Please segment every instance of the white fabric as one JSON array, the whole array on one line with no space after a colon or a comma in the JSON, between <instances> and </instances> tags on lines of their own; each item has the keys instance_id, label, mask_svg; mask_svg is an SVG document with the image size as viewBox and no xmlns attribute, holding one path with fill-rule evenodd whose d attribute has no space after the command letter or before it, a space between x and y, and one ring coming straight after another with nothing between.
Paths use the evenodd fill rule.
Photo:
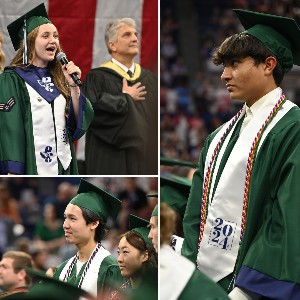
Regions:
<instances>
[{"instance_id":1,"label":"white fabric","mask_svg":"<svg viewBox=\"0 0 300 300\"><path fill-rule=\"evenodd\" d=\"M35 151L37 171L38 175L58 175L58 158L59 158L65 171L69 166L72 158L71 153L66 126L66 120L64 115L66 104L66 99L60 94L54 101L54 117L53 114L51 104L49 103L28 84L26 82L26 86L30 97L33 132ZM55 141L55 136L57 137Z\"/></svg>"},{"instance_id":2,"label":"white fabric","mask_svg":"<svg viewBox=\"0 0 300 300\"><path fill-rule=\"evenodd\" d=\"M229 295L228 295L231 300L257 300L261 298L261 296L254 293L248 291L246 292L237 287L235 287L230 293Z\"/></svg>"},{"instance_id":3,"label":"white fabric","mask_svg":"<svg viewBox=\"0 0 300 300\"><path fill-rule=\"evenodd\" d=\"M240 129L240 133L238 134L241 134L248 124L252 118L253 116L253 112L252 114L251 108L248 108L247 106L246 111L245 117L244 119Z\"/></svg>"},{"instance_id":4,"label":"white fabric","mask_svg":"<svg viewBox=\"0 0 300 300\"><path fill-rule=\"evenodd\" d=\"M86 262L82 262L78 260L77 259L76 266L76 277L77 277L82 267L85 263Z\"/></svg>"},{"instance_id":5,"label":"white fabric","mask_svg":"<svg viewBox=\"0 0 300 300\"><path fill-rule=\"evenodd\" d=\"M200 271L201 271L216 282L225 277L233 271L238 253L241 229L241 221L247 160L253 141L262 125L279 99L282 92L280 88L278 88L265 95L264 104L260 109L253 117L238 139L227 161L214 194L213 199L209 198L209 203L208 214L205 226L204 233L197 258L197 264ZM294 105L291 101L286 101L282 108L276 115L266 129L261 139L260 144L261 145L269 132L276 124ZM216 144L224 132L227 126L225 125L216 136L213 140L209 148L205 166L205 175L207 171L208 164ZM214 173L217 173L221 159L228 144L231 134L226 139L218 160ZM210 189L213 190L213 185ZM215 177L213 183L215 183Z\"/></svg>"},{"instance_id":6,"label":"white fabric","mask_svg":"<svg viewBox=\"0 0 300 300\"><path fill-rule=\"evenodd\" d=\"M115 59L113 58L111 59L113 63L117 65L123 70L127 73L129 69L132 73L133 75L134 73L135 67L134 63L132 64L130 68L128 68L124 65Z\"/></svg>"},{"instance_id":7,"label":"white fabric","mask_svg":"<svg viewBox=\"0 0 300 300\"><path fill-rule=\"evenodd\" d=\"M176 253L177 252L179 254L181 254L181 250L184 240L184 238L174 235L173 234L171 238L172 244L173 245L175 245L174 249Z\"/></svg>"},{"instance_id":8,"label":"white fabric","mask_svg":"<svg viewBox=\"0 0 300 300\"><path fill-rule=\"evenodd\" d=\"M180 295L184 289L186 285L190 279L195 269L195 265L189 260L173 251L170 247L166 245L162 245L160 252L160 296L159 300L176 300Z\"/></svg>"},{"instance_id":9,"label":"white fabric","mask_svg":"<svg viewBox=\"0 0 300 300\"><path fill-rule=\"evenodd\" d=\"M97 287L98 273L101 266L102 261L108 256L110 255L110 252L105 249L101 246L101 247L98 251L93 259L91 264L83 280L81 288L89 293L95 297L97 297ZM59 281L63 281L66 274L73 260L76 256L76 255L69 259L59 276Z\"/></svg>"}]
</instances>

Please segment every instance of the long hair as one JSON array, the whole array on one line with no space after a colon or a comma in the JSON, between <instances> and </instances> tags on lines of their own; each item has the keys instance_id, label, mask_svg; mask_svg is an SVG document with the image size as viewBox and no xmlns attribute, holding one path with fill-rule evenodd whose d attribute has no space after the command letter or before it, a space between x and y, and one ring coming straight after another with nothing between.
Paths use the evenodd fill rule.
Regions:
<instances>
[{"instance_id":1,"label":"long hair","mask_svg":"<svg viewBox=\"0 0 300 300\"><path fill-rule=\"evenodd\" d=\"M90 224L94 222L99 221L99 223L95 231L94 239L96 242L100 242L105 238L107 231L107 230L105 227L105 223L94 213L88 209L80 207L81 211L82 209L82 214L85 221L86 221L86 225Z\"/></svg>"},{"instance_id":2,"label":"long hair","mask_svg":"<svg viewBox=\"0 0 300 300\"><path fill-rule=\"evenodd\" d=\"M0 71L1 73L4 69L5 61L5 55L2 49L3 39L3 37L0 31Z\"/></svg>"},{"instance_id":3,"label":"long hair","mask_svg":"<svg viewBox=\"0 0 300 300\"><path fill-rule=\"evenodd\" d=\"M48 62L48 69L53 79L55 85L60 92L68 101L70 92L68 91L66 79L62 71L60 63L55 60ZM35 49L35 41L38 34L39 26L32 30L28 35L28 59L31 63L34 59L36 54ZM19 67L24 67L23 62L23 54L24 50L23 39L20 44L20 47L12 61L11 60L10 66ZM57 53L63 50L59 44L56 53Z\"/></svg>"},{"instance_id":4,"label":"long hair","mask_svg":"<svg viewBox=\"0 0 300 300\"><path fill-rule=\"evenodd\" d=\"M122 235L120 238L125 237L129 244L135 248L141 253L148 252L148 260L144 261L140 270L139 274L143 280L144 279L149 276L151 278L157 276L158 268L158 259L157 254L153 246L152 246L145 242L145 241L140 234L132 230L131 230Z\"/></svg>"}]
</instances>

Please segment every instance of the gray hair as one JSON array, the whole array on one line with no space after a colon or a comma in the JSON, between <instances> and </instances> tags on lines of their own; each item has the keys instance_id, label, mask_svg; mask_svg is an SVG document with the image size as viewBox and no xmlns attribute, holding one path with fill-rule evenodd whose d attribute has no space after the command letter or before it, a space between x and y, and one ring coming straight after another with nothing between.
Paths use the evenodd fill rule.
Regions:
<instances>
[{"instance_id":1,"label":"gray hair","mask_svg":"<svg viewBox=\"0 0 300 300\"><path fill-rule=\"evenodd\" d=\"M116 42L117 38L117 30L122 26L125 24L126 24L129 26L136 28L136 23L133 19L129 18L120 18L122 19L117 19L110 22L106 25L105 32L105 42L109 53L111 53L111 51L108 44L110 40L111 41Z\"/></svg>"}]
</instances>

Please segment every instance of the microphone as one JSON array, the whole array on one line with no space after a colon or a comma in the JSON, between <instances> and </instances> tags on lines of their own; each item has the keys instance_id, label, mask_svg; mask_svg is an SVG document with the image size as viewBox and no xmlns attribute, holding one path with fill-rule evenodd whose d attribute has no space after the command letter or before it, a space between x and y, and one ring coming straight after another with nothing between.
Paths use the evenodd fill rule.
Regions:
<instances>
[{"instance_id":1,"label":"microphone","mask_svg":"<svg viewBox=\"0 0 300 300\"><path fill-rule=\"evenodd\" d=\"M57 61L61 63L63 65L68 64L69 62L64 52L60 52L58 53L57 53L56 57ZM82 86L82 83L79 78L77 73L75 72L71 74L70 75L73 80L79 87Z\"/></svg>"}]
</instances>

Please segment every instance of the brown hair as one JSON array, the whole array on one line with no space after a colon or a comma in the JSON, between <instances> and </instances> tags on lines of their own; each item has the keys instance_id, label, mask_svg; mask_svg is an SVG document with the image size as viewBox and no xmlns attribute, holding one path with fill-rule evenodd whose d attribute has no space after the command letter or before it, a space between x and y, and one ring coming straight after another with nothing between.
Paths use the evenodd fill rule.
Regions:
<instances>
[{"instance_id":1,"label":"brown hair","mask_svg":"<svg viewBox=\"0 0 300 300\"><path fill-rule=\"evenodd\" d=\"M165 203L161 203L160 208L160 238L161 244L165 243L166 244L170 244L172 233L173 235L175 231L175 227L176 215L173 209L172 209Z\"/></svg>"},{"instance_id":2,"label":"brown hair","mask_svg":"<svg viewBox=\"0 0 300 300\"><path fill-rule=\"evenodd\" d=\"M1 73L4 69L5 59L5 55L2 49L2 46L0 45L0 71ZM0 44L4 44L3 43L3 37L0 31Z\"/></svg>"},{"instance_id":3,"label":"brown hair","mask_svg":"<svg viewBox=\"0 0 300 300\"><path fill-rule=\"evenodd\" d=\"M60 92L67 100L68 102L69 96L69 90L68 90L65 77L62 71L60 63L56 61L56 59L53 60L48 63L48 69L53 79L55 85ZM35 41L38 34L39 26L38 27L32 30L28 35L28 58L29 62L33 61L33 60L35 56ZM12 61L11 60L10 66L13 66L18 67L23 66L24 68L24 65L22 65L23 61L23 54L24 50L23 43L23 39L20 44L20 47ZM61 46L59 44L56 53L61 52L62 50Z\"/></svg>"},{"instance_id":4,"label":"brown hair","mask_svg":"<svg viewBox=\"0 0 300 300\"><path fill-rule=\"evenodd\" d=\"M3 258L9 258L13 259L13 261L12 265L14 269L14 272L17 273L23 269L24 269L27 267L33 268L33 263L32 259L30 255L24 252L20 251L9 251L5 253L4 253L2 257ZM27 285L30 285L31 283L31 277L26 273L25 281Z\"/></svg>"},{"instance_id":5,"label":"brown hair","mask_svg":"<svg viewBox=\"0 0 300 300\"><path fill-rule=\"evenodd\" d=\"M212 56L213 63L216 65L227 63L235 59L239 59L243 58L250 57L255 61L255 65L257 66L261 63L265 62L266 58L271 56L276 58L277 64L273 71L273 76L276 84L279 86L283 79L284 73L283 69L279 61L276 57L260 40L253 36L246 33L241 33L239 34L235 34L227 38L214 52Z\"/></svg>"},{"instance_id":6,"label":"brown hair","mask_svg":"<svg viewBox=\"0 0 300 300\"><path fill-rule=\"evenodd\" d=\"M157 254L153 246L147 244L140 234L136 232L131 230L122 235L120 238L125 237L129 244L135 248L140 251L140 253L148 252L148 260L144 262L141 268L140 273L141 277L143 278L149 275L150 276L155 276L157 273L158 265L158 261Z\"/></svg>"}]
</instances>

